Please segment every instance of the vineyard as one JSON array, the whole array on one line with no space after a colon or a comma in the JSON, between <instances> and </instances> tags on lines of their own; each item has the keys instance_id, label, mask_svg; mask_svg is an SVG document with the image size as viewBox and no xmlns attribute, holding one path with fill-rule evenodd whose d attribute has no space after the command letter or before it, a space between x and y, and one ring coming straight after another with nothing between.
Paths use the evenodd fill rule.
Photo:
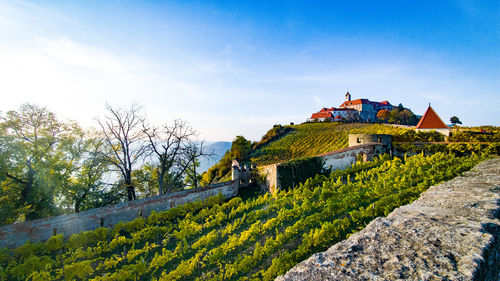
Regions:
<instances>
[{"instance_id":1,"label":"vineyard","mask_svg":"<svg viewBox=\"0 0 500 281\"><path fill-rule=\"evenodd\" d=\"M393 209L412 201L430 186L452 178L471 168L485 157L478 154L466 157L437 153L431 156L418 155L401 159L382 156L371 162L355 165L345 170L332 172L328 177L320 175L309 179L297 188L272 194L267 194L245 201L238 197L225 202L221 196L212 197L202 202L195 202L126 223L120 223L111 229L103 228L74 235L65 241L60 234L43 243L28 243L13 250L0 249L0 280L219 280L272 280L312 254L323 250L362 228L375 217L388 215ZM326 130L322 137L306 138L316 145L329 137L347 134L346 126L338 127L332 123L327 131L325 124L297 125L297 131L278 141L284 145L298 134L304 136L310 130ZM331 150L346 143L343 137L338 137L325 148ZM307 144L289 149L295 153L305 153ZM374 130L374 127L356 124L349 129Z\"/></svg>"},{"instance_id":2,"label":"vineyard","mask_svg":"<svg viewBox=\"0 0 500 281\"><path fill-rule=\"evenodd\" d=\"M270 143L254 152L251 156L251 161L260 165L265 165L273 163L282 162L303 157L314 156L324 153L344 148L348 146L348 134L360 134L364 133L369 134L391 134L395 135L405 133L406 129L379 124L372 124L354 123L350 124L328 123L304 123L304 124L292 126L286 126L295 129L283 137Z\"/></svg>"}]
</instances>

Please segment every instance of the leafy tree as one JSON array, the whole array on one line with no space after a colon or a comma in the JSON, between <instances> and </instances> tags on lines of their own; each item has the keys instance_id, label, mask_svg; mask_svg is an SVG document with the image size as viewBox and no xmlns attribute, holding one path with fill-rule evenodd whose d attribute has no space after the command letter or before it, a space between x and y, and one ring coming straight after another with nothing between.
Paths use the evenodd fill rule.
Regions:
<instances>
[{"instance_id":1,"label":"leafy tree","mask_svg":"<svg viewBox=\"0 0 500 281\"><path fill-rule=\"evenodd\" d=\"M399 123L400 119L399 115L399 111L398 108L394 108L393 111L392 109L389 115L389 123Z\"/></svg>"},{"instance_id":2,"label":"leafy tree","mask_svg":"<svg viewBox=\"0 0 500 281\"><path fill-rule=\"evenodd\" d=\"M213 166L206 172L202 174L202 178L200 184L204 186L220 180L227 175L231 170L232 161L236 159L241 162L242 161L247 161L250 155L251 151L251 141L247 140L242 136L236 136L232 143L231 149L227 151L218 163Z\"/></svg>"},{"instance_id":3,"label":"leafy tree","mask_svg":"<svg viewBox=\"0 0 500 281\"><path fill-rule=\"evenodd\" d=\"M378 111L377 115L376 115L379 120L383 121L387 121L389 117L390 113L389 110L383 109L379 111Z\"/></svg>"},{"instance_id":4,"label":"leafy tree","mask_svg":"<svg viewBox=\"0 0 500 281\"><path fill-rule=\"evenodd\" d=\"M201 175L197 173L196 168L200 167L200 163L198 159L195 159L192 163L190 167L186 170L186 177L184 182L189 186L193 188L197 188L199 183L202 179Z\"/></svg>"},{"instance_id":5,"label":"leafy tree","mask_svg":"<svg viewBox=\"0 0 500 281\"><path fill-rule=\"evenodd\" d=\"M68 171L71 172L71 177L64 190L62 191L67 202L73 206L75 212L79 212L87 206L96 205L88 200L97 197L98 194L105 194L108 184L105 183L103 178L110 172L110 164L103 155L110 154L112 151L106 151L107 148L103 138L96 132L90 131L86 131L76 128L65 143L68 161L66 163ZM93 192L96 196L90 196Z\"/></svg>"},{"instance_id":6,"label":"leafy tree","mask_svg":"<svg viewBox=\"0 0 500 281\"><path fill-rule=\"evenodd\" d=\"M237 136L233 142L232 143L231 150L230 148L232 158L241 161L245 161L247 157L251 151L251 141L247 140L242 136Z\"/></svg>"},{"instance_id":7,"label":"leafy tree","mask_svg":"<svg viewBox=\"0 0 500 281\"><path fill-rule=\"evenodd\" d=\"M26 214L26 219L30 220L57 214L56 206L54 201L59 184L67 175L66 165L64 165L64 155L62 140L68 136L65 135L66 124L58 121L54 114L45 108L30 104L24 104L16 111L9 111L2 119L2 167L0 171L1 186L7 188L11 200L10 204L14 204L14 210L7 220L17 220L22 216L23 210L30 209Z\"/></svg>"},{"instance_id":8,"label":"leafy tree","mask_svg":"<svg viewBox=\"0 0 500 281\"><path fill-rule=\"evenodd\" d=\"M112 153L103 155L112 166L121 174L124 185L127 191L127 197L129 201L136 199L135 189L132 183L132 173L135 166L142 158L148 149L144 144L144 135L141 127L145 118L141 107L134 103L129 109L118 108L114 108L107 104L106 106L107 114L101 119L97 120L101 128L105 142Z\"/></svg>"},{"instance_id":9,"label":"leafy tree","mask_svg":"<svg viewBox=\"0 0 500 281\"><path fill-rule=\"evenodd\" d=\"M150 197L158 194L158 180L156 170L156 165L150 164L151 163L146 163L139 168L133 171L132 176L133 183L141 197Z\"/></svg>"},{"instance_id":10,"label":"leafy tree","mask_svg":"<svg viewBox=\"0 0 500 281\"><path fill-rule=\"evenodd\" d=\"M462 123L457 116L454 116L450 118L450 122L455 126L457 124L462 124Z\"/></svg>"},{"instance_id":11,"label":"leafy tree","mask_svg":"<svg viewBox=\"0 0 500 281\"><path fill-rule=\"evenodd\" d=\"M414 115L410 110L406 109L405 109L399 112L399 118L402 124L409 124L411 120Z\"/></svg>"}]
</instances>

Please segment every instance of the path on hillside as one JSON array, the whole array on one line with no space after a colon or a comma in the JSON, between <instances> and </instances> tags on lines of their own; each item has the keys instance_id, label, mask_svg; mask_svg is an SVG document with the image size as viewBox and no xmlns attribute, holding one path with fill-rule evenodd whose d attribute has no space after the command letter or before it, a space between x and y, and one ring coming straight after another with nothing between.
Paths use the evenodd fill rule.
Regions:
<instances>
[{"instance_id":1,"label":"path on hillside","mask_svg":"<svg viewBox=\"0 0 500 281\"><path fill-rule=\"evenodd\" d=\"M347 239L333 246L325 252L319 253L298 264L285 275L276 279L281 281L290 280L395 280L399 279L414 280L500 280L500 157L484 161L462 176L430 188L411 204L396 209L387 218L379 218L371 222L366 228Z\"/></svg>"}]
</instances>

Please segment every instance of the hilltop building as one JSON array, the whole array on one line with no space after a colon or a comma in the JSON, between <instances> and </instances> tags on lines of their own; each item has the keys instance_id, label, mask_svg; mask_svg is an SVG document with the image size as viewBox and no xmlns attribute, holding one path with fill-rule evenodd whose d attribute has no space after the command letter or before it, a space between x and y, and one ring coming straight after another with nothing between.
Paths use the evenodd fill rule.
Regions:
<instances>
[{"instance_id":1,"label":"hilltop building","mask_svg":"<svg viewBox=\"0 0 500 281\"><path fill-rule=\"evenodd\" d=\"M395 107L387 101L377 102L366 99L361 99L351 100L351 96L348 91L345 96L345 100L340 106L340 108L348 108L356 110L359 114L360 119L363 121L367 121L372 122L377 120L376 114L380 110L385 109L390 111Z\"/></svg>"},{"instance_id":2,"label":"hilltop building","mask_svg":"<svg viewBox=\"0 0 500 281\"><path fill-rule=\"evenodd\" d=\"M334 121L355 120L359 119L358 117L358 113L355 109L347 108L338 108L332 107L330 108L322 108L319 112L311 114L311 118L306 119L310 122L313 121Z\"/></svg>"},{"instance_id":3,"label":"hilltop building","mask_svg":"<svg viewBox=\"0 0 500 281\"><path fill-rule=\"evenodd\" d=\"M385 109L389 111L396 108L387 101L377 102L366 99L361 99L351 100L351 96L348 91L345 96L345 101L337 108L333 107L329 108L323 108L316 113L314 113L306 120L310 122L313 121L358 121L373 122L377 120L376 114L380 110Z\"/></svg>"},{"instance_id":4,"label":"hilltop building","mask_svg":"<svg viewBox=\"0 0 500 281\"><path fill-rule=\"evenodd\" d=\"M436 131L443 134L447 136L449 136L450 132L450 128L445 124L429 104L429 106L425 113L420 120L416 127L416 131Z\"/></svg>"}]
</instances>

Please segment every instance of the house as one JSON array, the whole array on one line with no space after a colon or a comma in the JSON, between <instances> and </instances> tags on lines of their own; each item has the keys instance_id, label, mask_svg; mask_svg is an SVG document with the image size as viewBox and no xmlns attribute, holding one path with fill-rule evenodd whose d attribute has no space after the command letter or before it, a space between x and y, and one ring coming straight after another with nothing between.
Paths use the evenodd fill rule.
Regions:
<instances>
[{"instance_id":1,"label":"house","mask_svg":"<svg viewBox=\"0 0 500 281\"><path fill-rule=\"evenodd\" d=\"M364 121L373 122L377 120L376 114L382 109L391 110L396 108L387 101L377 102L366 99L361 99L351 100L351 96L348 91L345 96L345 100L340 106L340 108L352 109L356 110L359 114L360 119Z\"/></svg>"},{"instance_id":2,"label":"house","mask_svg":"<svg viewBox=\"0 0 500 281\"><path fill-rule=\"evenodd\" d=\"M351 100L351 96L348 91L345 96L345 101L341 104L339 108L332 107L330 108L323 108L316 113L313 113L310 118L307 119L308 122L315 121L361 121L372 122L377 121L376 115L378 111L383 109L390 110L396 108L387 101L377 102L371 101L367 99L361 99Z\"/></svg>"},{"instance_id":3,"label":"house","mask_svg":"<svg viewBox=\"0 0 500 281\"><path fill-rule=\"evenodd\" d=\"M319 111L321 112L314 113L310 116L312 117L307 119L308 122L317 121L332 121L334 117L331 111Z\"/></svg>"},{"instance_id":4,"label":"house","mask_svg":"<svg viewBox=\"0 0 500 281\"><path fill-rule=\"evenodd\" d=\"M429 106L425 113L420 120L416 127L416 131L436 131L443 134L447 136L449 136L450 132L450 128L445 124L429 104Z\"/></svg>"},{"instance_id":5,"label":"house","mask_svg":"<svg viewBox=\"0 0 500 281\"><path fill-rule=\"evenodd\" d=\"M349 108L338 108L333 107L329 108L323 108L319 111L317 113L313 113L310 118L309 117L306 121L310 122L315 121L337 121L352 120L356 120L356 116L357 114L356 110Z\"/></svg>"}]
</instances>

